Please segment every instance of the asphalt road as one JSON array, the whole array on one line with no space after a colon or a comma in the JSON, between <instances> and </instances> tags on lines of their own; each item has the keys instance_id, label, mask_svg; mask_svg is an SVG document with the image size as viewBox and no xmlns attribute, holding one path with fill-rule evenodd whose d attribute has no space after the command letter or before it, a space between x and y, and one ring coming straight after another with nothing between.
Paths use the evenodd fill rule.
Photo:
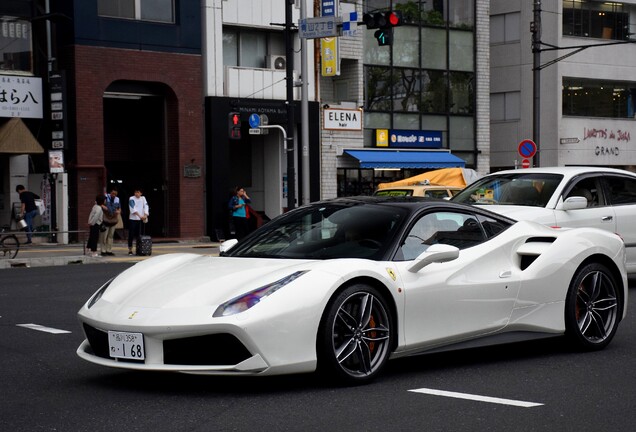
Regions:
<instances>
[{"instance_id":1,"label":"asphalt road","mask_svg":"<svg viewBox=\"0 0 636 432\"><path fill-rule=\"evenodd\" d=\"M9 431L417 431L636 431L636 312L621 323L617 336L607 349L593 353L573 353L558 339L414 357L390 362L386 372L370 385L346 388L329 386L314 375L305 375L259 378L227 378L119 371L90 364L78 358L75 352L83 337L74 314L103 281L130 265L114 264L5 269L0 272L0 431ZM632 310L636 290L630 288ZM50 333L61 329L67 333Z\"/></svg>"}]
</instances>

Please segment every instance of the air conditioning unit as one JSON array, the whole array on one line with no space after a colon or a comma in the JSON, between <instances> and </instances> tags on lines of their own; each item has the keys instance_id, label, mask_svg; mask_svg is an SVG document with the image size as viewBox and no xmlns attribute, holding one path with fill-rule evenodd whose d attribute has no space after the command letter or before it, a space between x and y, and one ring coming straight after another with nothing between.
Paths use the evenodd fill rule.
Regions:
<instances>
[{"instance_id":1,"label":"air conditioning unit","mask_svg":"<svg viewBox=\"0 0 636 432\"><path fill-rule=\"evenodd\" d=\"M282 70L286 69L286 57L281 55L274 55L272 56L267 56L266 59L266 67L272 69Z\"/></svg>"}]
</instances>

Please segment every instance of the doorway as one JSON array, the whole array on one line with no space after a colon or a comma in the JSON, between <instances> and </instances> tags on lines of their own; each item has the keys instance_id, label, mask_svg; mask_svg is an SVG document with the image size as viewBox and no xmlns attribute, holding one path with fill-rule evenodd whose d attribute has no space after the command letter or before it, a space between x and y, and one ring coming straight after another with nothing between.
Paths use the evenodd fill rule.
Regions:
<instances>
[{"instance_id":1,"label":"doorway","mask_svg":"<svg viewBox=\"0 0 636 432\"><path fill-rule=\"evenodd\" d=\"M125 229L129 215L127 201L136 188L140 188L150 207L149 223L145 225L146 233L154 237L166 237L168 233L166 216L168 197L167 183L166 130L166 104L164 95L156 91L149 92L144 85L143 91L131 92L113 91L112 84L104 95L104 157L107 174L107 189L117 188L121 203Z\"/></svg>"}]
</instances>

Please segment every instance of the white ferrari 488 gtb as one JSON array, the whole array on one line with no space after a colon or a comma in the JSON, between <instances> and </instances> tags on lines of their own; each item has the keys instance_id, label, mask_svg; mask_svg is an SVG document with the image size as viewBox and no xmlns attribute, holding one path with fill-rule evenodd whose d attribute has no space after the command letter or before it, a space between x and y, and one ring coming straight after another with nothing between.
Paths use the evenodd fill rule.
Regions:
<instances>
[{"instance_id":1,"label":"white ferrari 488 gtb","mask_svg":"<svg viewBox=\"0 0 636 432\"><path fill-rule=\"evenodd\" d=\"M320 371L343 383L361 383L374 379L389 359L435 351L545 337L565 336L578 350L600 350L611 341L626 310L628 292L625 265L625 247L619 235L593 228L555 229L533 222L517 222L479 207L423 198L355 197L317 202L291 211L271 221L241 241L229 240L221 245L221 257L171 253L142 261L104 284L78 312L86 338L77 351L81 358L103 366L140 370L226 375L263 375Z\"/></svg>"}]
</instances>

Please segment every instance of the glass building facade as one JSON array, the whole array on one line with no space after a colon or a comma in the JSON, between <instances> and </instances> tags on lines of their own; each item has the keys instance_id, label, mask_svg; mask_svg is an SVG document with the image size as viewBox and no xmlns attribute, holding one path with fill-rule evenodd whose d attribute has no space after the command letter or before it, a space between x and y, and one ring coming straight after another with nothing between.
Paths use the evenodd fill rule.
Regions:
<instances>
[{"instance_id":1,"label":"glass building facade","mask_svg":"<svg viewBox=\"0 0 636 432\"><path fill-rule=\"evenodd\" d=\"M387 46L379 46L373 31L365 31L364 52L364 135L365 146L376 146L376 129L387 129L437 131L442 133L442 146L466 161L466 167L475 167L477 150L475 135L476 78L475 51L475 0L367 0L365 4L365 13L385 12L391 10L402 12L403 25L394 28L393 43ZM399 173L385 172L380 173L367 170L338 169L339 195L352 195L358 193L366 193L383 181L389 181L419 173L411 170L404 170Z\"/></svg>"}]
</instances>

